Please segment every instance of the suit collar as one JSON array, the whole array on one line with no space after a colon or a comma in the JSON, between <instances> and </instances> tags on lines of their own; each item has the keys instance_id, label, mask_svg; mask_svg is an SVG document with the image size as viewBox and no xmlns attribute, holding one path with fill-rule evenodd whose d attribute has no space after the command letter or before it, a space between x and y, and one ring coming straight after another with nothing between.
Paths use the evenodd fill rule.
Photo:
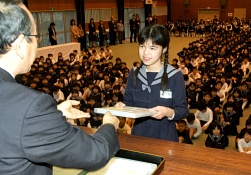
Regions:
<instances>
[{"instance_id":1,"label":"suit collar","mask_svg":"<svg viewBox=\"0 0 251 175\"><path fill-rule=\"evenodd\" d=\"M1 68L0 69L0 79L2 79L2 80L11 82L16 83L16 81L12 76L10 73L5 70Z\"/></svg>"}]
</instances>

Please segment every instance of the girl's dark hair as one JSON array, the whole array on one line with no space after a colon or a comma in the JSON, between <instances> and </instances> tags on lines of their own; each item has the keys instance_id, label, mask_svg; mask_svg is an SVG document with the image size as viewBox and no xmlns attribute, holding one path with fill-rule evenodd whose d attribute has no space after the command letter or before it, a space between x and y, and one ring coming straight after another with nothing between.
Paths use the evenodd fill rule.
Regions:
<instances>
[{"instance_id":1,"label":"girl's dark hair","mask_svg":"<svg viewBox=\"0 0 251 175\"><path fill-rule=\"evenodd\" d=\"M220 123L216 121L215 121L211 123L210 126L210 132L208 133L213 134L212 131L214 129L217 127L220 131L220 135L222 133L222 129Z\"/></svg>"},{"instance_id":2,"label":"girl's dark hair","mask_svg":"<svg viewBox=\"0 0 251 175\"><path fill-rule=\"evenodd\" d=\"M72 27L73 23L72 25L73 21L75 22L75 20L73 19L70 20L70 24Z\"/></svg>"},{"instance_id":3,"label":"girl's dark hair","mask_svg":"<svg viewBox=\"0 0 251 175\"><path fill-rule=\"evenodd\" d=\"M139 44L143 44L150 39L152 40L153 44L159 45L162 46L163 50L165 48L167 48L167 51L165 52L164 63L164 71L161 80L161 84L160 88L163 92L167 88L168 80L168 76L166 70L167 70L168 62L168 53L170 38L168 30L163 26L158 24L154 24L156 25L151 25L146 27L141 30L139 34L138 39ZM141 60L141 65L135 70L133 79L133 83L136 88L136 83L138 74L140 69L143 65L143 63Z\"/></svg>"},{"instance_id":4,"label":"girl's dark hair","mask_svg":"<svg viewBox=\"0 0 251 175\"><path fill-rule=\"evenodd\" d=\"M233 95L236 91L239 95L241 94L241 90L238 88L234 88L234 89L232 93Z\"/></svg>"},{"instance_id":5,"label":"girl's dark hair","mask_svg":"<svg viewBox=\"0 0 251 175\"><path fill-rule=\"evenodd\" d=\"M245 125L246 123L246 127L249 125L251 125L251 118L247 119Z\"/></svg>"},{"instance_id":6,"label":"girl's dark hair","mask_svg":"<svg viewBox=\"0 0 251 175\"><path fill-rule=\"evenodd\" d=\"M250 136L251 134L251 129L246 129L246 134L247 132Z\"/></svg>"}]
</instances>

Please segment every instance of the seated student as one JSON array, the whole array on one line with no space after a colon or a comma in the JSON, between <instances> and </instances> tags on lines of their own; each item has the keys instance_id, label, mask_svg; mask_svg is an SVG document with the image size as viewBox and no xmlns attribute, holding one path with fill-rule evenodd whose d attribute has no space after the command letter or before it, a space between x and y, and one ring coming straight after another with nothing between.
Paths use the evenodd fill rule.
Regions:
<instances>
[{"instance_id":1,"label":"seated student","mask_svg":"<svg viewBox=\"0 0 251 175\"><path fill-rule=\"evenodd\" d=\"M238 142L242 137L243 139L247 129L251 129L251 118L250 118L248 119L247 119L245 124L245 128L241 129L240 133L238 133L235 140L236 142L236 148L238 148Z\"/></svg>"},{"instance_id":2,"label":"seated student","mask_svg":"<svg viewBox=\"0 0 251 175\"><path fill-rule=\"evenodd\" d=\"M101 107L103 96L103 95L101 91L99 86L98 85L94 85L92 89L91 93L88 98L91 98L92 96L92 99L95 99L95 103L100 105Z\"/></svg>"},{"instance_id":3,"label":"seated student","mask_svg":"<svg viewBox=\"0 0 251 175\"><path fill-rule=\"evenodd\" d=\"M185 83L186 90L187 89L188 89L189 86L191 82L194 82L194 80L186 74L184 75L183 75Z\"/></svg>"},{"instance_id":4,"label":"seated student","mask_svg":"<svg viewBox=\"0 0 251 175\"><path fill-rule=\"evenodd\" d=\"M213 112L215 108L215 107L214 103L212 99L211 93L209 92L205 92L203 96L203 101L205 102L207 107L209 107Z\"/></svg>"},{"instance_id":5,"label":"seated student","mask_svg":"<svg viewBox=\"0 0 251 175\"><path fill-rule=\"evenodd\" d=\"M236 111L236 114L240 120L240 117L243 117L243 110L241 109L241 105L240 107L238 103L237 103L233 94L229 94L227 97L227 101L225 102L233 102L234 104L234 111ZM237 125L239 125L240 122L238 121ZM224 107L223 110L225 110Z\"/></svg>"},{"instance_id":6,"label":"seated student","mask_svg":"<svg viewBox=\"0 0 251 175\"><path fill-rule=\"evenodd\" d=\"M229 141L228 137L223 134L222 131L220 124L217 122L212 122L210 125L210 131L205 142L205 146L208 147L220 149L225 149L225 147L227 147L229 143Z\"/></svg>"},{"instance_id":7,"label":"seated student","mask_svg":"<svg viewBox=\"0 0 251 175\"><path fill-rule=\"evenodd\" d=\"M217 81L215 87L217 91L217 94L220 98L220 103L222 104L224 102L225 98L225 93L222 89L222 82L221 81Z\"/></svg>"},{"instance_id":8,"label":"seated student","mask_svg":"<svg viewBox=\"0 0 251 175\"><path fill-rule=\"evenodd\" d=\"M209 72L210 68L208 64L206 63L208 62L202 62L198 69L198 70L200 73L201 74L205 73L206 71L206 73Z\"/></svg>"},{"instance_id":9,"label":"seated student","mask_svg":"<svg viewBox=\"0 0 251 175\"><path fill-rule=\"evenodd\" d=\"M175 123L177 123L177 131L178 135L179 143L182 143L193 144L191 140L190 135L189 130L186 125L186 121L184 120L179 120Z\"/></svg>"},{"instance_id":10,"label":"seated student","mask_svg":"<svg viewBox=\"0 0 251 175\"><path fill-rule=\"evenodd\" d=\"M174 68L178 69L179 67L178 63L178 59L174 58L172 61L172 64L171 64Z\"/></svg>"},{"instance_id":11,"label":"seated student","mask_svg":"<svg viewBox=\"0 0 251 175\"><path fill-rule=\"evenodd\" d=\"M113 88L113 93L117 93L119 99L117 100L120 101L122 102L123 100L123 95L120 90L120 85L114 85Z\"/></svg>"},{"instance_id":12,"label":"seated student","mask_svg":"<svg viewBox=\"0 0 251 175\"><path fill-rule=\"evenodd\" d=\"M68 95L67 100L68 100L73 96L72 92L73 90L77 90L79 98L80 99L82 100L82 96L83 96L81 91L81 87L80 87L79 83L75 82L77 83L72 84L71 88L70 86L71 90L71 93Z\"/></svg>"},{"instance_id":13,"label":"seated student","mask_svg":"<svg viewBox=\"0 0 251 175\"><path fill-rule=\"evenodd\" d=\"M197 61L196 62L196 57L197 56L193 55L191 57L190 63L192 64L193 68L191 69L195 68L197 69L199 65ZM191 71L192 71L193 70L191 70Z\"/></svg>"},{"instance_id":14,"label":"seated student","mask_svg":"<svg viewBox=\"0 0 251 175\"><path fill-rule=\"evenodd\" d=\"M130 126L126 123L126 117L118 117L119 120L119 124L117 129L117 133L120 133L131 134L131 130Z\"/></svg>"},{"instance_id":15,"label":"seated student","mask_svg":"<svg viewBox=\"0 0 251 175\"><path fill-rule=\"evenodd\" d=\"M189 114L186 118L185 120L188 128L189 128L189 133L190 139L195 138L197 138L202 132L200 121L196 118L195 119L195 115L193 113L189 113Z\"/></svg>"},{"instance_id":16,"label":"seated student","mask_svg":"<svg viewBox=\"0 0 251 175\"><path fill-rule=\"evenodd\" d=\"M248 89L248 83L247 85L246 81L243 81L241 84L241 89L240 87L241 92L240 90L241 94L240 95L243 101L242 108L243 109L249 107L249 103L247 103L251 101L251 93Z\"/></svg>"},{"instance_id":17,"label":"seated student","mask_svg":"<svg viewBox=\"0 0 251 175\"><path fill-rule=\"evenodd\" d=\"M201 124L202 131L206 131L207 134L209 132L208 128L213 119L213 113L211 109L207 107L205 102L204 101L200 101L197 106L197 111L195 113L195 117L198 118Z\"/></svg>"},{"instance_id":18,"label":"seated student","mask_svg":"<svg viewBox=\"0 0 251 175\"><path fill-rule=\"evenodd\" d=\"M242 108L243 100L240 95L241 95L241 92L239 88L235 88L232 93L234 97L234 101L237 107L238 111L236 112L238 112L240 117L244 116L243 115L243 109Z\"/></svg>"},{"instance_id":19,"label":"seated student","mask_svg":"<svg viewBox=\"0 0 251 175\"><path fill-rule=\"evenodd\" d=\"M192 70L193 66L190 62L190 58L189 57L185 57L185 61L186 67L187 67L189 72Z\"/></svg>"},{"instance_id":20,"label":"seated student","mask_svg":"<svg viewBox=\"0 0 251 175\"><path fill-rule=\"evenodd\" d=\"M94 108L98 108L101 107L100 103L98 103L96 102L96 98L93 96L89 96L87 100L86 111L89 111L90 113L90 118L88 119L91 127L94 128L99 128L97 127L101 126L102 122L102 117L104 116L94 113Z\"/></svg>"},{"instance_id":21,"label":"seated student","mask_svg":"<svg viewBox=\"0 0 251 175\"><path fill-rule=\"evenodd\" d=\"M196 91L198 94L197 98L198 100L199 101L203 99L203 96L205 92L204 90L204 86L202 82L201 78L197 78L196 81Z\"/></svg>"},{"instance_id":22,"label":"seated student","mask_svg":"<svg viewBox=\"0 0 251 175\"><path fill-rule=\"evenodd\" d=\"M201 76L197 69L198 68L193 68L190 74L189 73L189 77L191 77L195 82L197 78L201 78Z\"/></svg>"},{"instance_id":23,"label":"seated student","mask_svg":"<svg viewBox=\"0 0 251 175\"><path fill-rule=\"evenodd\" d=\"M181 63L180 61L180 65L178 69L179 70L181 71L183 75L188 75L189 72L187 67L186 66L185 62L183 60Z\"/></svg>"},{"instance_id":24,"label":"seated student","mask_svg":"<svg viewBox=\"0 0 251 175\"><path fill-rule=\"evenodd\" d=\"M220 78L221 83L222 81L222 89L225 94L227 94L229 90L229 86L226 81L226 79L227 79L225 75L222 75Z\"/></svg>"},{"instance_id":25,"label":"seated student","mask_svg":"<svg viewBox=\"0 0 251 175\"><path fill-rule=\"evenodd\" d=\"M205 92L211 92L213 85L214 87L213 82L209 76L209 73L208 72L204 72L202 75L202 78L201 79L204 86L204 87Z\"/></svg>"},{"instance_id":26,"label":"seated student","mask_svg":"<svg viewBox=\"0 0 251 175\"><path fill-rule=\"evenodd\" d=\"M248 153L250 154L251 152L251 129L246 129L246 131L243 138L238 141L238 148L239 152Z\"/></svg>"},{"instance_id":27,"label":"seated student","mask_svg":"<svg viewBox=\"0 0 251 175\"><path fill-rule=\"evenodd\" d=\"M110 98L112 99L113 91L112 87L110 86L112 86L110 81L105 81L104 84L104 89L102 91L103 96L103 100L107 100L105 99Z\"/></svg>"},{"instance_id":28,"label":"seated student","mask_svg":"<svg viewBox=\"0 0 251 175\"><path fill-rule=\"evenodd\" d=\"M107 45L106 48L105 52L105 56L106 60L111 60L113 57L113 53L111 49L110 50L110 46Z\"/></svg>"},{"instance_id":29,"label":"seated student","mask_svg":"<svg viewBox=\"0 0 251 175\"><path fill-rule=\"evenodd\" d=\"M51 89L52 94L53 92L53 97L57 103L60 103L64 101L65 100L63 92L60 90L60 87L53 85Z\"/></svg>"},{"instance_id":30,"label":"seated student","mask_svg":"<svg viewBox=\"0 0 251 175\"><path fill-rule=\"evenodd\" d=\"M101 59L105 58L106 55L105 54L104 48L102 46L100 49L100 52L98 53ZM102 60L101 61L102 63Z\"/></svg>"},{"instance_id":31,"label":"seated student","mask_svg":"<svg viewBox=\"0 0 251 175\"><path fill-rule=\"evenodd\" d=\"M187 102L188 100L189 109L195 109L197 105L197 95L198 93L196 91L196 84L195 82L191 82L188 87L187 91L186 92Z\"/></svg>"},{"instance_id":32,"label":"seated student","mask_svg":"<svg viewBox=\"0 0 251 175\"><path fill-rule=\"evenodd\" d=\"M236 111L234 109L234 103L229 101L225 103L223 108L223 112L224 120L225 123L223 127L224 127L224 132L225 130L226 135L237 135L237 125L239 120L239 116L238 118Z\"/></svg>"},{"instance_id":33,"label":"seated student","mask_svg":"<svg viewBox=\"0 0 251 175\"><path fill-rule=\"evenodd\" d=\"M218 111L221 109L220 98L217 94L217 89L215 88L213 88L211 92L213 102L214 102L215 109L213 110Z\"/></svg>"}]
</instances>

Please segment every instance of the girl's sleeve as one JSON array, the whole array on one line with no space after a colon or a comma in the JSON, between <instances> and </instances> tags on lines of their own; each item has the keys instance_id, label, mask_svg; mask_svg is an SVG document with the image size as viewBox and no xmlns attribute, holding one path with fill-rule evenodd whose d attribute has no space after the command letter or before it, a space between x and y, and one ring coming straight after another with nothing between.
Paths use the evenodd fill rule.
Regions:
<instances>
[{"instance_id":1,"label":"girl's sleeve","mask_svg":"<svg viewBox=\"0 0 251 175\"><path fill-rule=\"evenodd\" d=\"M133 90L135 88L133 84L134 69L131 69L130 74L129 72L129 76L127 80L125 91L124 96L123 103L128 106L134 106L134 103Z\"/></svg>"},{"instance_id":2,"label":"girl's sleeve","mask_svg":"<svg viewBox=\"0 0 251 175\"><path fill-rule=\"evenodd\" d=\"M174 76L170 78L170 83L172 91L173 107L173 111L174 109L175 115L174 120L177 120L182 119L188 116L188 107L186 97L186 92L185 88L184 79L182 74L179 70Z\"/></svg>"}]
</instances>

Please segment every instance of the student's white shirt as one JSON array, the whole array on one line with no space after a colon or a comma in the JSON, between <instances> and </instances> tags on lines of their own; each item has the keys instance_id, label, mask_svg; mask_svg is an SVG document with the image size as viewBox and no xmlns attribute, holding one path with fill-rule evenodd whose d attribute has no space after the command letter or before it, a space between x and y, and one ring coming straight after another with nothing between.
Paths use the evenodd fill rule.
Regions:
<instances>
[{"instance_id":1,"label":"student's white shirt","mask_svg":"<svg viewBox=\"0 0 251 175\"><path fill-rule=\"evenodd\" d=\"M189 124L185 118L185 120L188 127L189 128L195 128L197 131L194 135L193 137L197 138L202 132L200 121L196 118L195 119L193 124Z\"/></svg>"},{"instance_id":2,"label":"student's white shirt","mask_svg":"<svg viewBox=\"0 0 251 175\"><path fill-rule=\"evenodd\" d=\"M191 77L194 81L198 78L201 78L201 76L198 72L195 74L194 75L192 71L189 75L189 77Z\"/></svg>"},{"instance_id":3,"label":"student's white shirt","mask_svg":"<svg viewBox=\"0 0 251 175\"><path fill-rule=\"evenodd\" d=\"M197 58L196 60L198 64L202 64L200 63L205 62L205 60L202 56L202 58L198 57Z\"/></svg>"},{"instance_id":4,"label":"student's white shirt","mask_svg":"<svg viewBox=\"0 0 251 175\"><path fill-rule=\"evenodd\" d=\"M180 67L177 69L181 71L183 75L188 74L188 68L186 67L182 68Z\"/></svg>"},{"instance_id":5,"label":"student's white shirt","mask_svg":"<svg viewBox=\"0 0 251 175\"><path fill-rule=\"evenodd\" d=\"M196 82L190 77L189 76L187 81L185 81L185 86L189 85L191 82Z\"/></svg>"},{"instance_id":6,"label":"student's white shirt","mask_svg":"<svg viewBox=\"0 0 251 175\"><path fill-rule=\"evenodd\" d=\"M217 94L220 98L220 102L223 102L225 99L225 93L222 89L219 91L217 91ZM220 96L223 95L223 97Z\"/></svg>"},{"instance_id":7,"label":"student's white shirt","mask_svg":"<svg viewBox=\"0 0 251 175\"><path fill-rule=\"evenodd\" d=\"M245 63L244 62L241 66L241 69L244 71L242 72L246 72L247 68L249 68L249 62Z\"/></svg>"},{"instance_id":8,"label":"student's white shirt","mask_svg":"<svg viewBox=\"0 0 251 175\"><path fill-rule=\"evenodd\" d=\"M206 112L203 113L198 110L195 112L195 117L202 121L208 122L204 125L206 126L210 126L208 125L212 122L213 118L213 113L211 109L207 107L207 108Z\"/></svg>"},{"instance_id":9,"label":"student's white shirt","mask_svg":"<svg viewBox=\"0 0 251 175\"><path fill-rule=\"evenodd\" d=\"M225 82L222 87L222 90L226 93L227 93L229 88L227 83Z\"/></svg>"},{"instance_id":10,"label":"student's white shirt","mask_svg":"<svg viewBox=\"0 0 251 175\"><path fill-rule=\"evenodd\" d=\"M125 123L124 127L122 128L119 127L119 125L117 129L119 130L126 131L127 134L131 134L131 129L128 124Z\"/></svg>"},{"instance_id":11,"label":"student's white shirt","mask_svg":"<svg viewBox=\"0 0 251 175\"><path fill-rule=\"evenodd\" d=\"M101 58L105 58L106 57L105 52L101 52L103 53L99 52L100 59Z\"/></svg>"},{"instance_id":12,"label":"student's white shirt","mask_svg":"<svg viewBox=\"0 0 251 175\"><path fill-rule=\"evenodd\" d=\"M100 58L99 54L95 54L97 55L93 55L94 59L96 60L100 60L101 56Z\"/></svg>"},{"instance_id":13,"label":"student's white shirt","mask_svg":"<svg viewBox=\"0 0 251 175\"><path fill-rule=\"evenodd\" d=\"M194 68L195 67L198 68L198 63L195 59L194 61L190 61L190 62Z\"/></svg>"},{"instance_id":14,"label":"student's white shirt","mask_svg":"<svg viewBox=\"0 0 251 175\"><path fill-rule=\"evenodd\" d=\"M243 148L246 147L251 147L251 141L247 143L244 139L245 138L243 138L239 140L238 143L238 148L239 152L244 152Z\"/></svg>"},{"instance_id":15,"label":"student's white shirt","mask_svg":"<svg viewBox=\"0 0 251 175\"><path fill-rule=\"evenodd\" d=\"M99 85L98 85L102 91L104 88L104 86L105 80L101 80L99 83Z\"/></svg>"},{"instance_id":16,"label":"student's white shirt","mask_svg":"<svg viewBox=\"0 0 251 175\"><path fill-rule=\"evenodd\" d=\"M63 92L59 89L58 93L57 94L53 93L53 97L57 102L62 101L64 101L65 100Z\"/></svg>"}]
</instances>

